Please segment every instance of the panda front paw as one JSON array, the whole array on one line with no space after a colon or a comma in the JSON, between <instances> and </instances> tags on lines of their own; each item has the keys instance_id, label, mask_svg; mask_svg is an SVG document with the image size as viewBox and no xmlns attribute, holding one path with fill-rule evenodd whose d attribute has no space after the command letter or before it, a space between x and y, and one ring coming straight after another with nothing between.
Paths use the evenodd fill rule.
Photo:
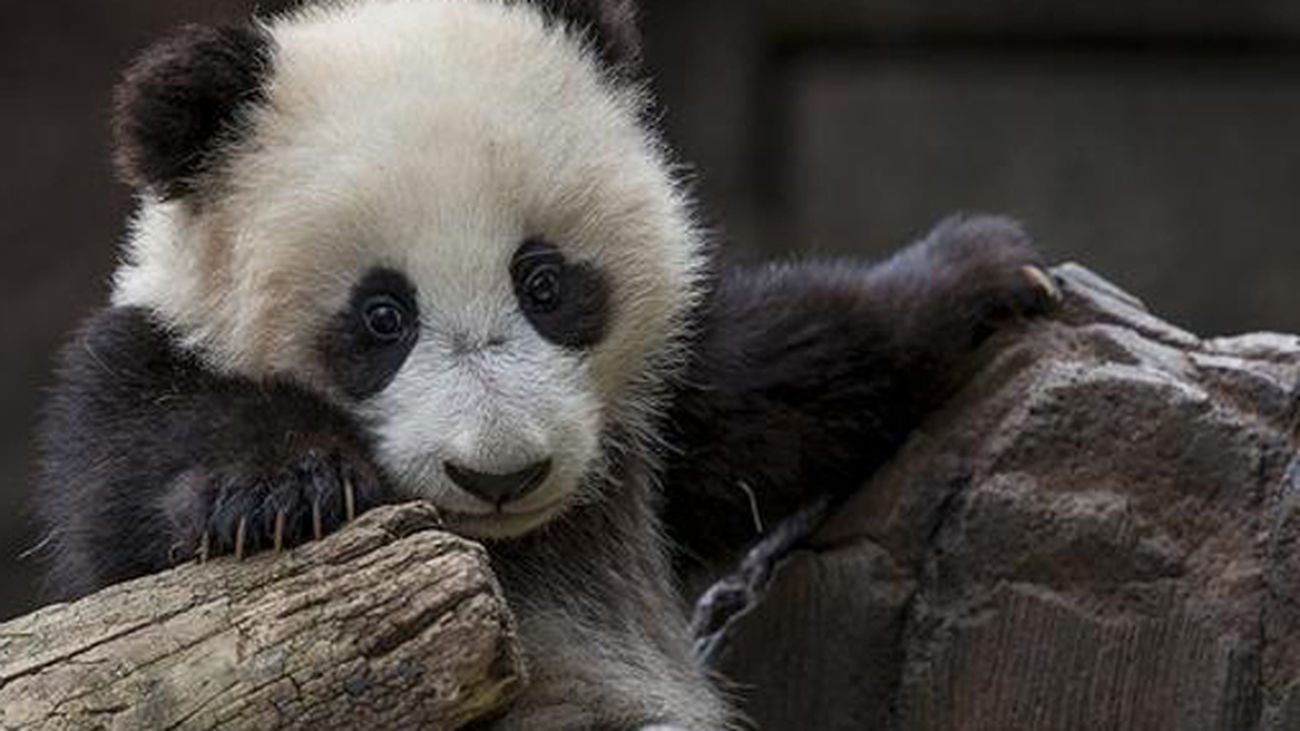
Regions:
<instances>
[{"instance_id":1,"label":"panda front paw","mask_svg":"<svg viewBox=\"0 0 1300 731\"><path fill-rule=\"evenodd\" d=\"M265 550L281 551L334 532L362 512L382 502L379 474L367 460L350 450L326 444L303 448L295 455L270 468L252 459L213 469L197 467L180 474L165 499L164 508L174 539L170 554L174 564L194 557L202 561L215 556L232 554L239 558Z\"/></svg>"},{"instance_id":2,"label":"panda front paw","mask_svg":"<svg viewBox=\"0 0 1300 731\"><path fill-rule=\"evenodd\" d=\"M1028 235L1018 224L1008 218L996 216L956 216L941 221L930 234L905 255L920 260L912 262L928 273L927 280L934 291L927 293L929 301L965 322L975 342L979 342L1007 322L1048 313L1061 301L1060 290Z\"/></svg>"}]
</instances>

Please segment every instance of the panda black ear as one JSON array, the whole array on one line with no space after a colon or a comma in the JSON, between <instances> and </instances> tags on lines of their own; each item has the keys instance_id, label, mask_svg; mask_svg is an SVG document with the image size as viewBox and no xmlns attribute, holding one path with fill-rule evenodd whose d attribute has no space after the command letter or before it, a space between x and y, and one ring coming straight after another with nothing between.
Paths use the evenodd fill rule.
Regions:
<instances>
[{"instance_id":1,"label":"panda black ear","mask_svg":"<svg viewBox=\"0 0 1300 731\"><path fill-rule=\"evenodd\" d=\"M605 67L620 77L634 76L639 69L642 51L642 39L638 21L638 9L636 0L533 0L550 17L565 23L573 30L587 33Z\"/></svg>"},{"instance_id":2,"label":"panda black ear","mask_svg":"<svg viewBox=\"0 0 1300 731\"><path fill-rule=\"evenodd\" d=\"M115 161L124 180L136 188L147 188L165 199L181 198L195 191L199 177L216 162L220 152L237 140L239 124L246 108L265 99L265 80L270 68L271 41L267 34L254 27L212 27L187 25L150 48L128 69L114 94Z\"/></svg>"}]
</instances>

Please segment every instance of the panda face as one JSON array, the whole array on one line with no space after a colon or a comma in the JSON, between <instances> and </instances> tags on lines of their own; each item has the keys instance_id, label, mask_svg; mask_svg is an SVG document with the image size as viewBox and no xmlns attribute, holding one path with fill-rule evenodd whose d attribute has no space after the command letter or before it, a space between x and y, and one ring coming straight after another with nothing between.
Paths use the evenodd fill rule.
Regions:
<instances>
[{"instance_id":1,"label":"panda face","mask_svg":"<svg viewBox=\"0 0 1300 731\"><path fill-rule=\"evenodd\" d=\"M273 49L264 102L248 113L248 132L223 164L221 182L193 200L145 200L115 291L115 302L155 310L216 370L253 378L286 377L308 386L353 413L371 436L378 462L401 493L434 501L461 532L482 537L515 536L542 524L568 506L596 497L608 453L643 431L666 373L677 365L684 325L698 288L699 241L655 139L640 126L641 93L604 77L589 52L527 5L478 0L327 3L269 26Z\"/></svg>"},{"instance_id":2,"label":"panda face","mask_svg":"<svg viewBox=\"0 0 1300 731\"><path fill-rule=\"evenodd\" d=\"M591 380L588 359L602 338L608 313L605 277L592 265L569 262L557 246L531 236L514 251L504 272L481 273L479 287L509 291L511 298L497 296L472 308L458 307L460 294L447 297L434 290L423 296L405 275L393 269L373 269L362 276L346 306L322 337L320 352L335 387L342 391L373 435L379 455L394 483L413 496L432 498L462 532L491 538L522 533L542 523L579 496L584 481L598 468L604 417L601 400ZM440 286L437 278L424 278L432 287Z\"/></svg>"}]
</instances>

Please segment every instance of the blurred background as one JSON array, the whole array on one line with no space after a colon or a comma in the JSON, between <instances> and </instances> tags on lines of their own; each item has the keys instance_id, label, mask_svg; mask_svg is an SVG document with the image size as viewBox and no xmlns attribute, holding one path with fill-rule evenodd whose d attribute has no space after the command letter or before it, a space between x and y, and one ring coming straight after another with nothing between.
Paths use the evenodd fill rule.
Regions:
<instances>
[{"instance_id":1,"label":"blurred background","mask_svg":"<svg viewBox=\"0 0 1300 731\"><path fill-rule=\"evenodd\" d=\"M1300 331L1300 1L1285 0L644 0L648 55L668 137L693 172L706 219L736 261L801 253L882 257L952 211L999 211L1023 219L1053 259L1082 261L1144 298L1157 313L1204 335L1263 329ZM103 302L131 195L111 174L106 120L111 88L120 69L159 32L183 22L239 19L252 4L241 0L51 0L5 4L0 15L0 242L13 257L3 268L0 364L0 620L34 608L36 565L21 556L38 541L27 506L36 458L32 434L39 403L50 384L52 356L77 321Z\"/></svg>"}]
</instances>

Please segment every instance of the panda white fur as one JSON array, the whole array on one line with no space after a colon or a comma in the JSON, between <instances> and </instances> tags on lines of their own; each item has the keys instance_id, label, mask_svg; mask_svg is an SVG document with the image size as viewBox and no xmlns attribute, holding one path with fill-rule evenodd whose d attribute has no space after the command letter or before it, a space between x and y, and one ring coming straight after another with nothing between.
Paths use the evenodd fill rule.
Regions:
<instances>
[{"instance_id":1,"label":"panda white fur","mask_svg":"<svg viewBox=\"0 0 1300 731\"><path fill-rule=\"evenodd\" d=\"M143 55L119 88L116 127L120 168L140 193L140 207L108 308L88 321L67 351L43 429L45 460L40 506L55 543L50 585L66 598L205 554L242 553L312 540L376 503L424 498L439 507L451 529L485 541L519 621L532 678L524 697L490 726L495 729L725 728L733 717L691 657L674 576L724 562L754 539L753 506L770 525L817 493L844 494L889 456L919 419L958 382L969 353L1003 321L1043 310L1050 297L1024 234L1003 219L953 219L885 264L807 263L728 272L713 264L664 149L649 125L631 2L601 0L344 0L316 3L240 27L185 27Z\"/></svg>"}]
</instances>

